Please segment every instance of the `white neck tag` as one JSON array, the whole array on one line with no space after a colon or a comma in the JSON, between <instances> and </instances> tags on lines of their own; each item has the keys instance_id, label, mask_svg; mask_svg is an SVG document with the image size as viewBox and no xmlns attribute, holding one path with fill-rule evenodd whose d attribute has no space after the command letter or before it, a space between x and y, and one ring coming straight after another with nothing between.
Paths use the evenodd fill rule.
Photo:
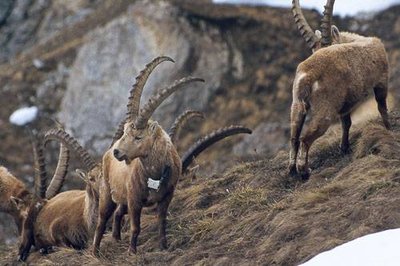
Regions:
<instances>
[{"instance_id":1,"label":"white neck tag","mask_svg":"<svg viewBox=\"0 0 400 266\"><path fill-rule=\"evenodd\" d=\"M147 184L149 188L153 189L158 190L160 186L160 180L156 180L149 178Z\"/></svg>"}]
</instances>

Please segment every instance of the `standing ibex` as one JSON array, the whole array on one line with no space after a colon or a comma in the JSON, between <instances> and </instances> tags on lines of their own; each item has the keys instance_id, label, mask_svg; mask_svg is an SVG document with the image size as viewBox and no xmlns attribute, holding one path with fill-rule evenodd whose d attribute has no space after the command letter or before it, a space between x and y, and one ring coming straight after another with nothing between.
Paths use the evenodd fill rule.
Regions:
<instances>
[{"instance_id":1,"label":"standing ibex","mask_svg":"<svg viewBox=\"0 0 400 266\"><path fill-rule=\"evenodd\" d=\"M228 126L230 127L221 128L210 133L199 140L190 147L184 154L182 162L182 174L185 175L194 170L188 168L195 158L203 151L217 142L227 137L238 134L245 133L250 134L253 132L249 129L244 127L238 126ZM174 143L178 140L179 132L183 126L190 118L199 117L204 118L204 114L201 112L189 110L179 116L174 122L169 131L169 135ZM115 239L120 240L121 222L123 215L125 215L127 210L126 207L118 208L118 209L115 213L113 227L113 236ZM171 173L164 172L160 178L168 178Z\"/></svg>"},{"instance_id":2,"label":"standing ibex","mask_svg":"<svg viewBox=\"0 0 400 266\"><path fill-rule=\"evenodd\" d=\"M353 33L339 32L337 28L331 25L332 12L334 1L329 0L326 6L322 23L322 40L313 33L302 15L299 5L298 0L293 0L293 6L294 16L299 29L309 45L315 52L298 66L293 86L293 100L291 108L291 144L289 170L292 175L298 173L304 178L308 178L310 171L308 167L308 154L310 147L314 141L325 133L328 128L338 116L341 118L343 134L342 135L341 149L345 154L349 149L349 131L351 124L350 113L358 104L368 96L368 92L373 89L380 113L386 128L390 128L388 117L386 101L388 85L388 60L384 46L379 39L372 37L364 37ZM306 115L309 110L313 114L305 133L301 134Z\"/></svg>"},{"instance_id":3,"label":"standing ibex","mask_svg":"<svg viewBox=\"0 0 400 266\"><path fill-rule=\"evenodd\" d=\"M119 213L124 213L126 208L130 217L131 230L130 253L136 253L137 239L140 232L140 219L142 208L150 205L157 204L159 227L160 248L165 249L167 245L165 233L166 227L166 214L181 172L181 160L169 136L157 122L149 120L154 111L167 97L187 83L204 81L198 78L185 78L176 82L171 86L164 89L151 97L143 108L139 110L142 91L148 77L153 69L163 61L174 61L168 57L157 57L138 75L136 83L131 90L131 95L129 99L127 116L124 120L123 131L119 128L114 138L115 142L103 157L103 175L101 181L99 207L99 217L94 239L93 253L98 254L101 240L108 220L113 213L118 203L117 219ZM170 170L168 178L162 182L151 179L161 177L166 168Z\"/></svg>"},{"instance_id":4,"label":"standing ibex","mask_svg":"<svg viewBox=\"0 0 400 266\"><path fill-rule=\"evenodd\" d=\"M70 136L62 129L51 129L45 135L45 143L51 140L56 140L60 142L62 146L67 146L78 154L88 172L85 174L81 172L80 175L86 183L86 190L73 190L60 193L54 196L60 189L65 178L67 168L63 168L68 164L68 156L60 156L59 160L64 162L59 166L64 169L57 172L59 173L53 177L46 194L49 199L40 211L31 213L25 223L22 234L22 242L20 248L19 255L21 260L25 260L33 243L37 249L44 251L53 246L65 246L80 249L84 248L93 235L97 219L98 205L98 181L101 174L101 166L95 163L88 153L81 147L77 141ZM44 163L44 159L42 151L38 150L39 155L37 160ZM41 178L44 179L46 175L42 170ZM46 182L41 182L42 186Z\"/></svg>"}]
</instances>

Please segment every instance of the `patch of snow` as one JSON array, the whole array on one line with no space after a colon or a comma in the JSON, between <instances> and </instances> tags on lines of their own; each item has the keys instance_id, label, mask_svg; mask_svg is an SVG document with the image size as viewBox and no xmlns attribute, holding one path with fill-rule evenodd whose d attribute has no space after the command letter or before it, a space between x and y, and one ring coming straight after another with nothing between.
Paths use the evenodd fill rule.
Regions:
<instances>
[{"instance_id":1,"label":"patch of snow","mask_svg":"<svg viewBox=\"0 0 400 266\"><path fill-rule=\"evenodd\" d=\"M377 12L381 10L385 9L394 4L399 4L400 0L382 0L378 1L374 0L354 0L350 1L346 0L338 0L335 2L334 13L335 14L343 16L349 15L353 16L361 12ZM264 5L280 7L291 7L291 1L273 0L213 0L214 3L223 4L233 4L256 5ZM326 1L320 0L300 0L301 6L305 8L311 8L316 9L322 13Z\"/></svg>"},{"instance_id":2,"label":"patch of snow","mask_svg":"<svg viewBox=\"0 0 400 266\"><path fill-rule=\"evenodd\" d=\"M10 123L15 124L13 125L23 126L33 121L37 118L38 112L38 108L35 106L31 106L33 107L25 107L18 109L17 110L13 112L9 118Z\"/></svg>"},{"instance_id":3,"label":"patch of snow","mask_svg":"<svg viewBox=\"0 0 400 266\"><path fill-rule=\"evenodd\" d=\"M335 266L339 265L354 266L375 266L380 265L385 266L400 265L400 253L398 248L400 240L400 229L392 229L364 236L351 241L334 248L331 250L321 253L302 265L305 266Z\"/></svg>"}]
</instances>

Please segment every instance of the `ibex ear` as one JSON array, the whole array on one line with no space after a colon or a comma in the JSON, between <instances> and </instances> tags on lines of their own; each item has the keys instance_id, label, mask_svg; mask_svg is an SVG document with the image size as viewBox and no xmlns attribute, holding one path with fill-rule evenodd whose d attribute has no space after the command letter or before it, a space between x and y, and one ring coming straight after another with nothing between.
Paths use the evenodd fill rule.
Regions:
<instances>
[{"instance_id":1,"label":"ibex ear","mask_svg":"<svg viewBox=\"0 0 400 266\"><path fill-rule=\"evenodd\" d=\"M340 31L339 30L337 27L338 26L332 25L331 29L331 33L333 41L336 43L341 43Z\"/></svg>"},{"instance_id":2,"label":"ibex ear","mask_svg":"<svg viewBox=\"0 0 400 266\"><path fill-rule=\"evenodd\" d=\"M80 178L86 183L88 182L87 176L86 172L80 169L76 169L75 171Z\"/></svg>"},{"instance_id":3,"label":"ibex ear","mask_svg":"<svg viewBox=\"0 0 400 266\"><path fill-rule=\"evenodd\" d=\"M149 130L152 134L156 133L158 128L159 128L159 126L158 122L154 121L151 121L149 126Z\"/></svg>"},{"instance_id":4,"label":"ibex ear","mask_svg":"<svg viewBox=\"0 0 400 266\"><path fill-rule=\"evenodd\" d=\"M13 206L14 204L14 206L17 210L21 210L24 204L24 201L22 199L12 196L10 196L10 201Z\"/></svg>"}]
</instances>

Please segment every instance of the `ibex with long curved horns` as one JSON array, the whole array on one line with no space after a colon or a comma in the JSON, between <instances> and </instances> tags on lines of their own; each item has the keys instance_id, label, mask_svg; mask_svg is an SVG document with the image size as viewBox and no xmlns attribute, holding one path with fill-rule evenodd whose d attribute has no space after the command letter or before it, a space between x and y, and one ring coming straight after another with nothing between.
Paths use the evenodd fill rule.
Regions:
<instances>
[{"instance_id":1,"label":"ibex with long curved horns","mask_svg":"<svg viewBox=\"0 0 400 266\"><path fill-rule=\"evenodd\" d=\"M36 248L45 251L53 246L64 246L79 249L86 247L87 242L93 235L97 219L98 207L98 181L101 174L101 165L95 163L86 150L83 149L75 139L70 136L62 129L52 129L45 133L45 144L51 140L59 141L64 149L68 147L78 154L88 173L79 172L86 183L86 190L73 190L55 194L60 190L66 175L66 167L69 157L61 152L60 161L65 162L56 167L60 169L53 177L46 194L49 199L40 211L29 214L28 218L25 222L22 234L22 242L20 248L19 255L21 260L25 260L33 243L34 243ZM42 148L38 152L37 160L42 167L39 169L44 169L44 158ZM46 175L45 171L41 171L41 180L46 179ZM42 185L46 182L40 182ZM38 189L42 191L45 189Z\"/></svg>"},{"instance_id":2,"label":"ibex with long curved horns","mask_svg":"<svg viewBox=\"0 0 400 266\"><path fill-rule=\"evenodd\" d=\"M195 158L202 152L214 144L223 139L233 135L245 133L250 134L253 132L249 129L241 126L230 126L228 127L221 128L210 133L200 139L189 148L184 154L182 162L182 174L187 175L190 170L188 168ZM182 114L177 118L173 124L170 129L170 137L171 135L175 136L175 140L176 142L179 134L176 134L180 129L190 118L197 117L204 117L203 113L196 111L188 110ZM114 238L118 240L120 239L121 229L121 225L122 217L126 214L127 208L119 208L115 213L112 233ZM169 178L170 173L167 171L162 174L161 178Z\"/></svg>"},{"instance_id":3,"label":"ibex with long curved horns","mask_svg":"<svg viewBox=\"0 0 400 266\"><path fill-rule=\"evenodd\" d=\"M127 209L130 216L131 230L130 253L136 253L137 239L140 232L140 219L142 208L150 205L157 204L159 227L160 247L164 250L167 246L166 235L166 214L181 172L181 162L178 154L168 135L157 122L149 120L154 111L168 96L188 83L204 81L198 78L185 78L162 90L150 98L145 106L139 110L141 94L147 79L154 68L164 61L174 61L170 58L165 56L154 59L139 75L133 87L129 98L127 115L123 122L123 131L121 125L114 138L113 144L103 157L103 173L100 190L99 211L99 217L93 244L93 253L98 254L101 240L103 236L107 222L117 206L116 218ZM168 178L162 182L151 178L161 177L167 167L169 171ZM118 239L120 235L113 236Z\"/></svg>"},{"instance_id":4,"label":"ibex with long curved horns","mask_svg":"<svg viewBox=\"0 0 400 266\"><path fill-rule=\"evenodd\" d=\"M310 147L315 140L324 134L337 117L341 118L343 134L342 135L341 150L345 153L349 151L349 131L351 124L350 113L358 104L368 96L370 90L373 89L380 113L386 128L390 128L388 117L386 101L388 86L388 60L384 46L379 39L372 37L366 37L351 33L339 32L337 28L331 26L332 13L334 0L328 0L324 14L321 40L313 33L303 16L297 0L293 0L293 11L296 22L303 36L309 45L316 52L298 66L293 86L293 100L291 108L291 144L289 170L292 175L298 173L304 178L308 178L310 171L308 167L308 154ZM313 114L305 133L301 134L306 115L309 111Z\"/></svg>"}]
</instances>

